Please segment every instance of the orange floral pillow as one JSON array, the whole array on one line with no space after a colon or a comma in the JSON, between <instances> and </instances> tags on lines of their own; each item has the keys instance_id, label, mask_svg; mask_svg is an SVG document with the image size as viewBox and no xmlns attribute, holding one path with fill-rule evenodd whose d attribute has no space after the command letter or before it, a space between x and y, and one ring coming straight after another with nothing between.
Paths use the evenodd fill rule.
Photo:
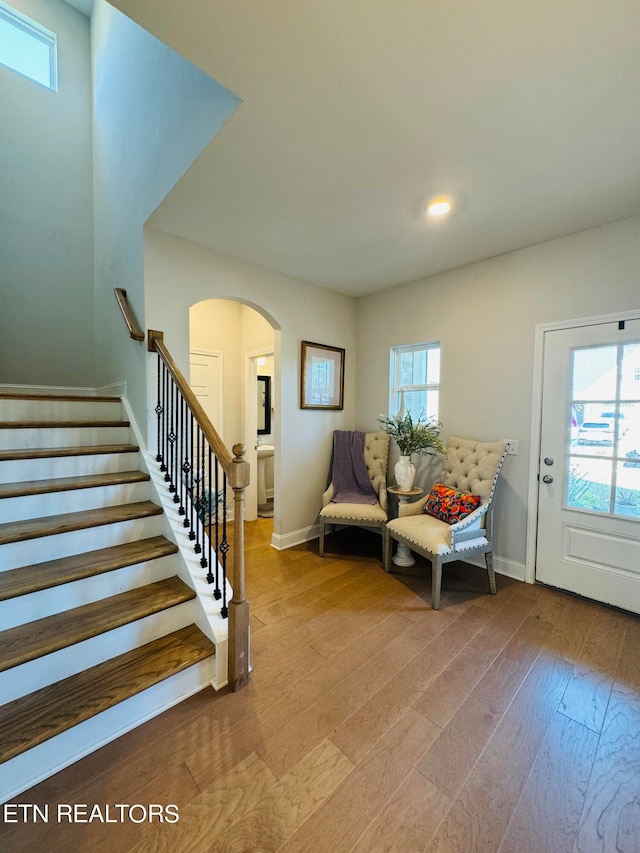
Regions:
<instances>
[{"instance_id":1,"label":"orange floral pillow","mask_svg":"<svg viewBox=\"0 0 640 853\"><path fill-rule=\"evenodd\" d=\"M467 516L480 506L481 502L480 496L460 492L447 487L440 483L436 483L432 489L423 508L423 512L439 519L451 525L455 524Z\"/></svg>"}]
</instances>

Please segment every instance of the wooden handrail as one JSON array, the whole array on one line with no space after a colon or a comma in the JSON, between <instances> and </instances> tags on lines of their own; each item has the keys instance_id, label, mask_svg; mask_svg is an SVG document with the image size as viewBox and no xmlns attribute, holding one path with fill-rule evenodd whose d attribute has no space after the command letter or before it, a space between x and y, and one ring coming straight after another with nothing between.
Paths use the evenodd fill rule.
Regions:
<instances>
[{"instance_id":1,"label":"wooden handrail","mask_svg":"<svg viewBox=\"0 0 640 853\"><path fill-rule=\"evenodd\" d=\"M141 342L146 338L143 330L139 326L127 298L127 293L125 289L121 288L114 288L114 293L127 327L130 337L135 340Z\"/></svg>"},{"instance_id":2,"label":"wooden handrail","mask_svg":"<svg viewBox=\"0 0 640 853\"><path fill-rule=\"evenodd\" d=\"M249 482L248 470L249 466L247 462L239 461L238 457L234 458L224 444L164 343L163 332L148 330L148 351L157 353L161 358L188 406L192 412L205 437L226 474L231 488L245 488Z\"/></svg>"}]
</instances>

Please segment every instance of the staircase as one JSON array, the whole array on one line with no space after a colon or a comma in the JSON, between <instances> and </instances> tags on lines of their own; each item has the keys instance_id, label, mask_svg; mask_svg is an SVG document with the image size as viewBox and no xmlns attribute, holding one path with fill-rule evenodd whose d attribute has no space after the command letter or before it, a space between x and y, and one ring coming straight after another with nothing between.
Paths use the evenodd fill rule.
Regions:
<instances>
[{"instance_id":1,"label":"staircase","mask_svg":"<svg viewBox=\"0 0 640 853\"><path fill-rule=\"evenodd\" d=\"M0 708L0 803L5 801L215 680L215 646L195 623L201 624L196 597L169 523L138 447L131 443L129 423L123 419L123 406L119 398L0 393Z\"/></svg>"}]
</instances>

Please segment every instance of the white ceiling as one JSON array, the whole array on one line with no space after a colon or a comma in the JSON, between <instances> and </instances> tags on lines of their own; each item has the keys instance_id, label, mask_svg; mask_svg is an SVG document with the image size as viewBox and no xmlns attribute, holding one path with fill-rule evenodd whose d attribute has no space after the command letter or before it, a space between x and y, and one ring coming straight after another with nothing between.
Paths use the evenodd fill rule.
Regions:
<instances>
[{"instance_id":1,"label":"white ceiling","mask_svg":"<svg viewBox=\"0 0 640 853\"><path fill-rule=\"evenodd\" d=\"M242 105L155 213L152 222L163 230L302 279L352 295L365 294L640 212L640 4L635 0L273 0L111 0L116 5L244 100ZM455 200L455 213L444 221L427 221L422 211L426 198L445 193Z\"/></svg>"}]
</instances>

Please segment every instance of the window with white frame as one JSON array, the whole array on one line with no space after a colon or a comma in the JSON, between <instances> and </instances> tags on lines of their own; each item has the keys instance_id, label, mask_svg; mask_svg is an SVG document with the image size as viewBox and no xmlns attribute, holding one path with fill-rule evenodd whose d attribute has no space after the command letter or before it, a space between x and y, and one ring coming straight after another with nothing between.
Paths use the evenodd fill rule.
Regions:
<instances>
[{"instance_id":1,"label":"window with white frame","mask_svg":"<svg viewBox=\"0 0 640 853\"><path fill-rule=\"evenodd\" d=\"M393 416L404 408L404 413L410 413L415 421L422 413L429 419L439 419L440 346L437 342L391 348L389 416Z\"/></svg>"},{"instance_id":2,"label":"window with white frame","mask_svg":"<svg viewBox=\"0 0 640 853\"><path fill-rule=\"evenodd\" d=\"M57 70L56 35L52 32L4 3L0 2L0 64L52 90L57 91Z\"/></svg>"}]
</instances>

